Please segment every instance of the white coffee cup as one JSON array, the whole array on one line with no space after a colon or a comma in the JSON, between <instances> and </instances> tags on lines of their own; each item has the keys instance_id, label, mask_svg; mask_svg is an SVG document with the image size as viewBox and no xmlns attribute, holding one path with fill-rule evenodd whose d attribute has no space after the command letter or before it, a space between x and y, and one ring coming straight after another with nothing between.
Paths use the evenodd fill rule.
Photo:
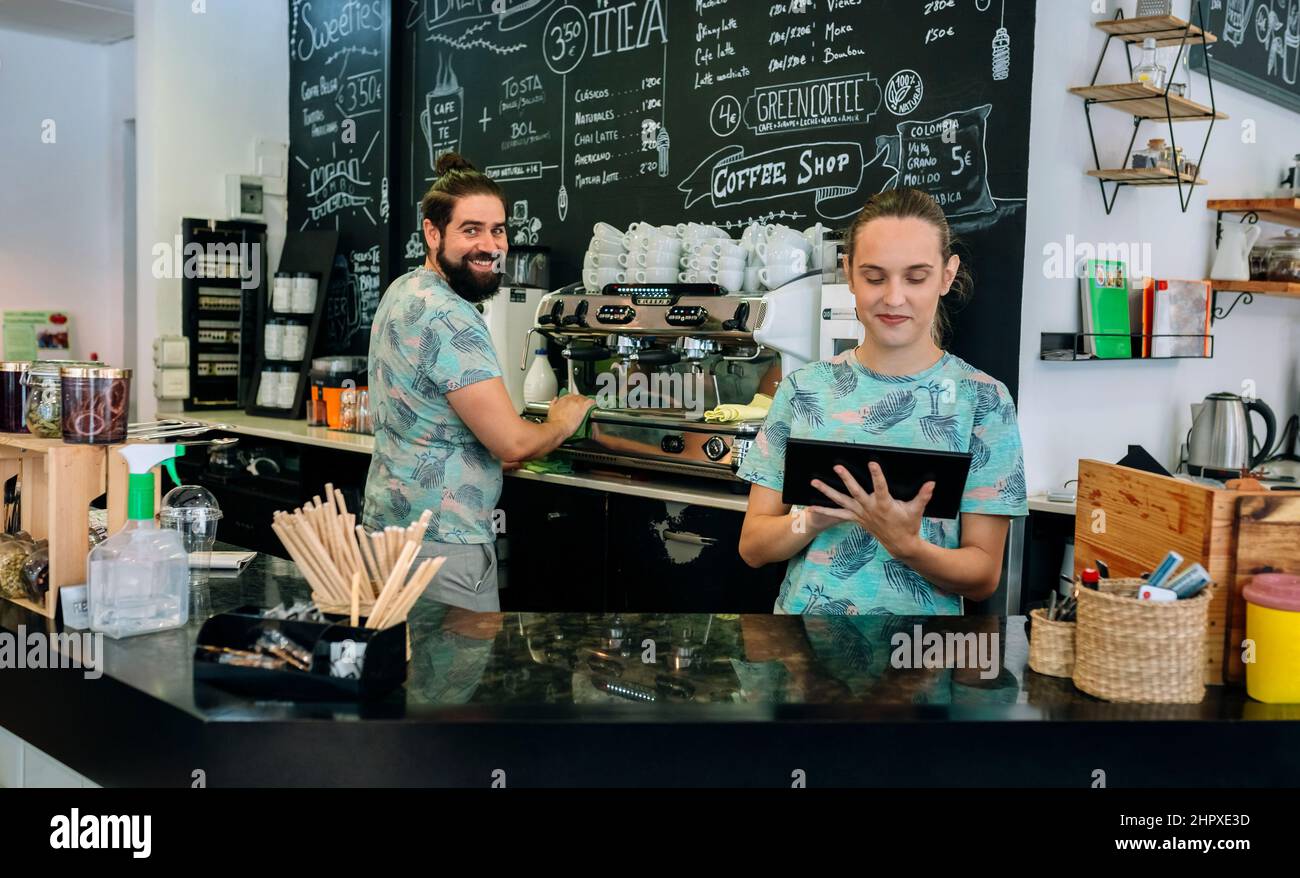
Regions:
<instances>
[{"instance_id":1,"label":"white coffee cup","mask_svg":"<svg viewBox=\"0 0 1300 878\"><path fill-rule=\"evenodd\" d=\"M686 271L679 272L677 276L679 281L683 283L695 283L700 282L699 277L700 273L695 270L684 270Z\"/></svg>"},{"instance_id":2,"label":"white coffee cup","mask_svg":"<svg viewBox=\"0 0 1300 878\"><path fill-rule=\"evenodd\" d=\"M589 252L594 252L598 254L615 255L625 252L627 248L624 244L593 237L590 242L589 247Z\"/></svg>"},{"instance_id":3,"label":"white coffee cup","mask_svg":"<svg viewBox=\"0 0 1300 878\"><path fill-rule=\"evenodd\" d=\"M653 258L667 257L673 259L679 258L683 249L680 241L673 239L643 239L635 249Z\"/></svg>"},{"instance_id":4,"label":"white coffee cup","mask_svg":"<svg viewBox=\"0 0 1300 878\"><path fill-rule=\"evenodd\" d=\"M758 223L752 223L743 231L740 241L741 246L752 252L755 244L762 239L762 225Z\"/></svg>"},{"instance_id":5,"label":"white coffee cup","mask_svg":"<svg viewBox=\"0 0 1300 878\"><path fill-rule=\"evenodd\" d=\"M667 268L677 269L679 261L669 252L639 252L625 254L619 256L619 263L622 267L631 269L638 268L644 269Z\"/></svg>"},{"instance_id":6,"label":"white coffee cup","mask_svg":"<svg viewBox=\"0 0 1300 878\"><path fill-rule=\"evenodd\" d=\"M762 282L759 275L762 265L753 265L744 270L743 290L747 292L759 292L762 288Z\"/></svg>"},{"instance_id":7,"label":"white coffee cup","mask_svg":"<svg viewBox=\"0 0 1300 878\"><path fill-rule=\"evenodd\" d=\"M656 267L638 270L630 275L637 283L666 284L674 282L678 274L673 267Z\"/></svg>"},{"instance_id":8,"label":"white coffee cup","mask_svg":"<svg viewBox=\"0 0 1300 878\"><path fill-rule=\"evenodd\" d=\"M620 264L620 259L627 254L606 254L598 253L590 250L585 254L584 261L584 268L588 269L603 268L617 268Z\"/></svg>"},{"instance_id":9,"label":"white coffee cup","mask_svg":"<svg viewBox=\"0 0 1300 878\"><path fill-rule=\"evenodd\" d=\"M769 290L774 290L799 277L801 273L791 270L788 266L776 265L768 265L759 269L759 279L761 284Z\"/></svg>"},{"instance_id":10,"label":"white coffee cup","mask_svg":"<svg viewBox=\"0 0 1300 878\"><path fill-rule=\"evenodd\" d=\"M745 248L738 243L729 240L725 241L720 240L711 244L709 248L714 256L721 258L743 259L746 252Z\"/></svg>"},{"instance_id":11,"label":"white coffee cup","mask_svg":"<svg viewBox=\"0 0 1300 878\"><path fill-rule=\"evenodd\" d=\"M608 284L625 282L627 274L615 268L600 268L598 269L588 269L584 271L583 278L585 286L590 290L599 290Z\"/></svg>"},{"instance_id":12,"label":"white coffee cup","mask_svg":"<svg viewBox=\"0 0 1300 878\"><path fill-rule=\"evenodd\" d=\"M783 271L789 270L795 277L808 271L808 254L800 248L791 246L775 246L765 242L759 242L755 249L755 254L765 267L779 268Z\"/></svg>"},{"instance_id":13,"label":"white coffee cup","mask_svg":"<svg viewBox=\"0 0 1300 878\"><path fill-rule=\"evenodd\" d=\"M801 233L779 224L770 224L764 228L764 240L770 245L782 245L801 248L805 253L811 252L811 246L808 241Z\"/></svg>"},{"instance_id":14,"label":"white coffee cup","mask_svg":"<svg viewBox=\"0 0 1300 878\"><path fill-rule=\"evenodd\" d=\"M624 243L625 233L617 228L607 223L599 222L593 225L593 237L598 239L620 244Z\"/></svg>"},{"instance_id":15,"label":"white coffee cup","mask_svg":"<svg viewBox=\"0 0 1300 878\"><path fill-rule=\"evenodd\" d=\"M729 269L722 270L717 273L717 283L730 293L738 292L742 289L745 277L745 273L744 269L738 267Z\"/></svg>"}]
</instances>

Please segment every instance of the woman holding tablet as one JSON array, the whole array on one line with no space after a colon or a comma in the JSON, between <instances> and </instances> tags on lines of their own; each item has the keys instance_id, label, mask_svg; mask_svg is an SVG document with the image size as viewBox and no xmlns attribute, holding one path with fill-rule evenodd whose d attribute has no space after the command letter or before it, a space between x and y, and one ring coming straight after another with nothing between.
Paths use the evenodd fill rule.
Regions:
<instances>
[{"instance_id":1,"label":"woman holding tablet","mask_svg":"<svg viewBox=\"0 0 1300 878\"><path fill-rule=\"evenodd\" d=\"M764 424L739 469L739 476L753 484L740 540L740 555L750 566L789 561L775 609L779 613L840 614L890 613L912 615L960 613L962 597L985 600L997 589L1010 517L1027 515L1022 449L1013 402L1005 385L941 348L948 323L944 300L969 295L944 212L929 195L912 189L884 191L870 199L848 229L844 267L866 335L862 344L828 362L811 363L783 379ZM835 469L848 493L814 480L813 484L826 498L825 506L793 507L782 502L786 440L790 437L970 453L971 464L957 520L938 520L921 515L935 485L927 483L910 503L892 498L878 465L872 464L873 493L867 493L842 466Z\"/></svg>"}]
</instances>

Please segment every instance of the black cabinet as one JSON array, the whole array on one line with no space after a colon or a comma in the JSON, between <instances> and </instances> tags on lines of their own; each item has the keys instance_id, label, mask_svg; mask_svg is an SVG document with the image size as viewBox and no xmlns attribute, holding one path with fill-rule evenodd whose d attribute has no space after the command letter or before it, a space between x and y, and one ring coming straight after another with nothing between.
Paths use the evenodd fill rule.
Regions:
<instances>
[{"instance_id":1,"label":"black cabinet","mask_svg":"<svg viewBox=\"0 0 1300 878\"><path fill-rule=\"evenodd\" d=\"M743 512L614 494L609 495L610 516L609 567L609 609L624 612L698 612L771 613L785 569L785 564L768 565L759 569L749 568L739 556L738 548Z\"/></svg>"},{"instance_id":2,"label":"black cabinet","mask_svg":"<svg viewBox=\"0 0 1300 878\"><path fill-rule=\"evenodd\" d=\"M499 595L503 611L569 612L606 612L606 560L607 492L558 486L514 477L506 478L499 507L504 513L504 529L497 539L499 566L505 584Z\"/></svg>"}]
</instances>

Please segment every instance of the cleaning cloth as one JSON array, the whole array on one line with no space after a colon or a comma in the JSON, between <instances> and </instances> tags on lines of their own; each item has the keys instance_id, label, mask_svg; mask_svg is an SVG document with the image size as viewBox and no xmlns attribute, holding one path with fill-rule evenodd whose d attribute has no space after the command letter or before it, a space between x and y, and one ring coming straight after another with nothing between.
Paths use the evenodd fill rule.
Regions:
<instances>
[{"instance_id":1,"label":"cleaning cloth","mask_svg":"<svg viewBox=\"0 0 1300 878\"><path fill-rule=\"evenodd\" d=\"M766 418L773 399L768 395L757 393L748 405L732 404L722 404L713 409L706 411L703 415L705 422L720 423L726 423L745 420L761 420Z\"/></svg>"}]
</instances>

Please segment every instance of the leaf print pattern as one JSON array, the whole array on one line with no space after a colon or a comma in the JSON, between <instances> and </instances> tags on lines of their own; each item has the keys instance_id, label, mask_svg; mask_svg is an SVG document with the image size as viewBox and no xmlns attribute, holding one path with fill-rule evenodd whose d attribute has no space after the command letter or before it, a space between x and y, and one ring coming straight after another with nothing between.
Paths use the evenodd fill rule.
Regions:
<instances>
[{"instance_id":1,"label":"leaf print pattern","mask_svg":"<svg viewBox=\"0 0 1300 878\"><path fill-rule=\"evenodd\" d=\"M841 398L851 395L857 388L857 374L853 366L845 361L831 364L833 393L836 398Z\"/></svg>"},{"instance_id":2,"label":"leaf print pattern","mask_svg":"<svg viewBox=\"0 0 1300 878\"><path fill-rule=\"evenodd\" d=\"M999 409L1002 403L997 385L969 379L962 379L962 387L964 392L973 395L974 401L974 425L981 424L989 414Z\"/></svg>"},{"instance_id":3,"label":"leaf print pattern","mask_svg":"<svg viewBox=\"0 0 1300 878\"><path fill-rule=\"evenodd\" d=\"M790 406L796 420L806 422L813 427L819 427L823 424L825 416L823 407L814 391L799 388L792 375L790 379L792 391Z\"/></svg>"},{"instance_id":4,"label":"leaf print pattern","mask_svg":"<svg viewBox=\"0 0 1300 878\"><path fill-rule=\"evenodd\" d=\"M840 579L845 579L855 574L874 558L879 542L867 531L860 527L854 526L851 533L835 547L834 556L830 565L831 574Z\"/></svg>"},{"instance_id":5,"label":"leaf print pattern","mask_svg":"<svg viewBox=\"0 0 1300 878\"><path fill-rule=\"evenodd\" d=\"M829 633L837 656L841 657L855 671L865 673L870 669L874 656L874 648L870 637L864 636L865 632L851 619L843 618L844 613L827 620Z\"/></svg>"},{"instance_id":6,"label":"leaf print pattern","mask_svg":"<svg viewBox=\"0 0 1300 878\"><path fill-rule=\"evenodd\" d=\"M919 420L922 433L929 441L946 445L949 450L961 451L961 439L958 433L955 415L924 415Z\"/></svg>"},{"instance_id":7,"label":"leaf print pattern","mask_svg":"<svg viewBox=\"0 0 1300 878\"><path fill-rule=\"evenodd\" d=\"M790 432L790 425L784 421L778 420L763 428L763 432L768 449L767 453L784 457Z\"/></svg>"},{"instance_id":8,"label":"leaf print pattern","mask_svg":"<svg viewBox=\"0 0 1300 878\"><path fill-rule=\"evenodd\" d=\"M911 390L898 390L890 393L878 402L870 406L863 418L862 427L868 432L877 434L882 433L912 416L916 406L916 398Z\"/></svg>"},{"instance_id":9,"label":"leaf print pattern","mask_svg":"<svg viewBox=\"0 0 1300 878\"><path fill-rule=\"evenodd\" d=\"M827 600L824 587L820 584L806 584L803 589L808 592L810 596L802 611L803 614L841 615L857 615L856 606L852 600L847 598L842 598Z\"/></svg>"},{"instance_id":10,"label":"leaf print pattern","mask_svg":"<svg viewBox=\"0 0 1300 878\"><path fill-rule=\"evenodd\" d=\"M912 601L930 609L934 606L933 594L930 585L927 581L904 563L896 559L891 558L885 562L884 567L885 578L888 585L896 591L905 595Z\"/></svg>"},{"instance_id":11,"label":"leaf print pattern","mask_svg":"<svg viewBox=\"0 0 1300 878\"><path fill-rule=\"evenodd\" d=\"M1026 493L1026 487L1023 460L1020 460L1011 474L1005 479L998 483L998 493L1000 498L1007 502L1013 502L1024 499Z\"/></svg>"},{"instance_id":12,"label":"leaf print pattern","mask_svg":"<svg viewBox=\"0 0 1300 878\"><path fill-rule=\"evenodd\" d=\"M971 472L977 472L990 462L992 455L991 450L978 434L972 434L970 440L970 444L967 450L971 453L972 457L971 468Z\"/></svg>"},{"instance_id":13,"label":"leaf print pattern","mask_svg":"<svg viewBox=\"0 0 1300 878\"><path fill-rule=\"evenodd\" d=\"M402 276L383 293L374 320L369 354L370 396L374 402L375 442L362 517L367 526L407 525L427 508L435 512L424 536L428 539L456 543L491 543L494 538L490 514L501 493L501 467L449 405L446 388L501 376L501 370L480 312L453 292L435 272L419 268Z\"/></svg>"}]
</instances>

